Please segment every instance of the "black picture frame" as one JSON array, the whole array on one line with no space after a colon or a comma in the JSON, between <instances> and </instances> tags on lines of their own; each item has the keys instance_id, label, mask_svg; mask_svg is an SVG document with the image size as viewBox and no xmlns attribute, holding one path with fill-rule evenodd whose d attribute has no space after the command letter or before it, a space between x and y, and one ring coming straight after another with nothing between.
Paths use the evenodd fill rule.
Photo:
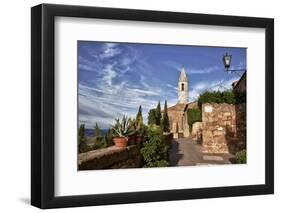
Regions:
<instances>
[{"instance_id":1,"label":"black picture frame","mask_svg":"<svg viewBox=\"0 0 281 213\"><path fill-rule=\"evenodd\" d=\"M70 207L113 204L132 203L177 200L189 199L208 198L270 194L274 193L274 20L269 18L262 18L216 15L185 13L157 11L106 8L98 7L74 6L46 4L42 4L31 8L31 113L31 204L44 209L49 208ZM54 21L57 16L69 17L92 18L154 22L192 24L226 26L248 27L253 28L264 28L266 33L265 64L266 75L265 82L266 88L265 133L265 184L260 185L230 186L209 188L187 189L139 192L65 196L56 197L54 194L55 184L54 157L55 110L54 59Z\"/></svg>"}]
</instances>

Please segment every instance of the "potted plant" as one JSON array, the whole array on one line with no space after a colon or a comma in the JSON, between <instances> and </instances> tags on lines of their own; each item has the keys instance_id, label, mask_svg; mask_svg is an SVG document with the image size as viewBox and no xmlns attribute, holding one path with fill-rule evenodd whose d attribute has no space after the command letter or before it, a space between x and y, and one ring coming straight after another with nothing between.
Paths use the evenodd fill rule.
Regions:
<instances>
[{"instance_id":1,"label":"potted plant","mask_svg":"<svg viewBox=\"0 0 281 213\"><path fill-rule=\"evenodd\" d=\"M119 119L116 119L116 123L114 127L113 128L114 134L113 141L116 147L126 147L128 143L128 137L133 134L134 134L134 130L131 125L130 121L131 120L124 116L121 121L121 123Z\"/></svg>"}]
</instances>

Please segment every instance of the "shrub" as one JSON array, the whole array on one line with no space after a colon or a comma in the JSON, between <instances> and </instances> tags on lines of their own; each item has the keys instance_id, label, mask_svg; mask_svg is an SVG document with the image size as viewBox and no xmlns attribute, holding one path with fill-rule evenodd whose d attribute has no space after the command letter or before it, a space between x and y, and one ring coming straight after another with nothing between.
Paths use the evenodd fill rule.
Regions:
<instances>
[{"instance_id":1,"label":"shrub","mask_svg":"<svg viewBox=\"0 0 281 213\"><path fill-rule=\"evenodd\" d=\"M192 127L193 123L202 121L202 114L200 109L188 109L187 111L188 117L188 121L190 133L192 131Z\"/></svg>"},{"instance_id":2,"label":"shrub","mask_svg":"<svg viewBox=\"0 0 281 213\"><path fill-rule=\"evenodd\" d=\"M148 136L141 149L141 153L143 157L144 163L144 167L164 167L169 165L168 161L168 147L164 141L163 132L161 128L157 128L153 127L155 128L150 128L148 131Z\"/></svg>"},{"instance_id":3,"label":"shrub","mask_svg":"<svg viewBox=\"0 0 281 213\"><path fill-rule=\"evenodd\" d=\"M243 151L237 152L235 158L236 156L236 163L239 164L245 164L247 160L247 154L245 149L241 150Z\"/></svg>"},{"instance_id":4,"label":"shrub","mask_svg":"<svg viewBox=\"0 0 281 213\"><path fill-rule=\"evenodd\" d=\"M203 93L199 96L198 103L198 105L201 107L203 103L223 103L234 104L238 104L246 102L246 93L244 92L222 91L224 92L217 91L213 92L211 92L208 91Z\"/></svg>"}]
</instances>

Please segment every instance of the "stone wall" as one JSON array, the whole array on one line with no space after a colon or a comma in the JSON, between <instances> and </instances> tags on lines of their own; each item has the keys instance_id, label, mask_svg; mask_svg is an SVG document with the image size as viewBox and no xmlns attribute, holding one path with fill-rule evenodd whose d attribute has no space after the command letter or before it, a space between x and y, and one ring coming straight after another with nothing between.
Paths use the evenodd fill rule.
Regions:
<instances>
[{"instance_id":1,"label":"stone wall","mask_svg":"<svg viewBox=\"0 0 281 213\"><path fill-rule=\"evenodd\" d=\"M191 134L192 139L197 140L199 142L201 142L202 138L202 122L195 122L194 124L193 122Z\"/></svg>"},{"instance_id":2,"label":"stone wall","mask_svg":"<svg viewBox=\"0 0 281 213\"><path fill-rule=\"evenodd\" d=\"M202 105L202 144L206 152L217 153L234 153L246 147L246 105L245 103L237 105L222 103L224 104L211 103L213 104L207 103Z\"/></svg>"},{"instance_id":3,"label":"stone wall","mask_svg":"<svg viewBox=\"0 0 281 213\"><path fill-rule=\"evenodd\" d=\"M129 168L136 168L140 167L141 161L140 146L138 145L133 145L123 148L112 146L103 149L95 150L84 153L79 154L79 159L78 166L79 170L83 170L106 169Z\"/></svg>"}]
</instances>

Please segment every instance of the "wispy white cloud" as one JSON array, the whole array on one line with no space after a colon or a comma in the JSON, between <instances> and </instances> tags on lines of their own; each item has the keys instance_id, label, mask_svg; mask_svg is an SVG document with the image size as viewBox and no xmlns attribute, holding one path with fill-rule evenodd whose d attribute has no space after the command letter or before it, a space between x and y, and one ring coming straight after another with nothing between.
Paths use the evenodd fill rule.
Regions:
<instances>
[{"instance_id":1,"label":"wispy white cloud","mask_svg":"<svg viewBox=\"0 0 281 213\"><path fill-rule=\"evenodd\" d=\"M172 68L174 70L180 70L180 68L184 65L186 71L188 75L197 74L206 74L215 72L219 70L223 70L223 66L211 66L200 69L192 67L186 66L184 64L180 64L173 61L166 61L165 64Z\"/></svg>"},{"instance_id":2,"label":"wispy white cloud","mask_svg":"<svg viewBox=\"0 0 281 213\"><path fill-rule=\"evenodd\" d=\"M100 70L101 66L101 65L98 60L90 60L85 58L81 56L79 56L78 61L78 66L79 70L91 72L98 72Z\"/></svg>"},{"instance_id":3,"label":"wispy white cloud","mask_svg":"<svg viewBox=\"0 0 281 213\"><path fill-rule=\"evenodd\" d=\"M117 68L120 64L113 62L114 63L109 63L102 69L100 79L96 80L94 85L86 85L81 81L79 85L79 117L80 123L85 123L88 128L92 127L97 121L101 128L107 128L114 123L115 118L122 117L124 114L131 117L135 117L139 105L142 105L143 112L145 123L148 110L155 107L159 98L165 96L162 90L157 85L151 86L146 80L145 76L140 76L140 80L139 84L127 80L122 78L124 74Z\"/></svg>"},{"instance_id":4,"label":"wispy white cloud","mask_svg":"<svg viewBox=\"0 0 281 213\"><path fill-rule=\"evenodd\" d=\"M221 69L222 71L223 67L215 66L211 66L213 67L209 67L201 69L187 68L186 69L188 74L206 74L210 73L215 72Z\"/></svg>"},{"instance_id":5,"label":"wispy white cloud","mask_svg":"<svg viewBox=\"0 0 281 213\"><path fill-rule=\"evenodd\" d=\"M170 89L171 89L175 92L179 91L178 90L178 87L175 86L170 84L166 84L166 86Z\"/></svg>"},{"instance_id":6,"label":"wispy white cloud","mask_svg":"<svg viewBox=\"0 0 281 213\"><path fill-rule=\"evenodd\" d=\"M121 49L117 48L118 46L118 44L116 43L105 43L103 48L103 52L104 53L100 54L100 58L104 59L105 58L110 58L120 54L121 53Z\"/></svg>"},{"instance_id":7,"label":"wispy white cloud","mask_svg":"<svg viewBox=\"0 0 281 213\"><path fill-rule=\"evenodd\" d=\"M189 93L189 101L193 101L197 99L200 95L201 94L206 91L223 91L228 90L232 88L232 84L233 82L238 80L239 78L238 76L232 77L234 76L230 76L230 77L223 79L218 80L209 82L210 81L202 81L198 82L191 87Z\"/></svg>"}]
</instances>

